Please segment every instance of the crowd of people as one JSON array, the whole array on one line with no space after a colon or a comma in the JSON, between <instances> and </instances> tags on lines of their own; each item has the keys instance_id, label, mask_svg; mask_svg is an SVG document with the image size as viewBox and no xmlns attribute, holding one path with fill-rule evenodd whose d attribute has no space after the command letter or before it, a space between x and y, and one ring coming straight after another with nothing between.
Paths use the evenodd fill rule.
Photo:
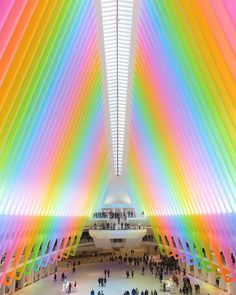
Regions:
<instances>
[{"instance_id":1,"label":"crowd of people","mask_svg":"<svg viewBox=\"0 0 236 295\"><path fill-rule=\"evenodd\" d=\"M185 275L183 278L183 288L180 288L180 294L183 294L188 295L188 294L192 295L192 286L189 278Z\"/></svg>"},{"instance_id":2,"label":"crowd of people","mask_svg":"<svg viewBox=\"0 0 236 295\"><path fill-rule=\"evenodd\" d=\"M126 272L126 276L128 280L131 276L133 279L134 275L134 270L129 271L128 269Z\"/></svg>"},{"instance_id":3,"label":"crowd of people","mask_svg":"<svg viewBox=\"0 0 236 295\"><path fill-rule=\"evenodd\" d=\"M107 280L106 277L99 277L98 280L99 287L105 287L106 285Z\"/></svg>"},{"instance_id":4,"label":"crowd of people","mask_svg":"<svg viewBox=\"0 0 236 295\"><path fill-rule=\"evenodd\" d=\"M145 258L139 257L135 257L131 255L133 254L132 251L130 256L128 256L127 252L124 256L120 255L118 257L118 262L119 264L123 264L124 262L124 264L129 263L130 265L139 266L141 262L145 261L143 259Z\"/></svg>"},{"instance_id":5,"label":"crowd of people","mask_svg":"<svg viewBox=\"0 0 236 295\"><path fill-rule=\"evenodd\" d=\"M154 239L153 235L145 235L142 240L145 241L153 242L154 240Z\"/></svg>"},{"instance_id":6,"label":"crowd of people","mask_svg":"<svg viewBox=\"0 0 236 295\"><path fill-rule=\"evenodd\" d=\"M161 256L161 260L157 262L151 257L146 253L144 253L143 257L136 257L128 256L127 254L123 257L119 257L119 263L129 263L135 266L135 265L139 266L142 261L141 274L146 275L148 269L150 271L151 275L155 275L156 279L157 277L162 285L164 293L166 290L166 284L164 280L163 282L164 275L171 275L172 280L177 288L179 285L179 280L178 276L181 272L180 268L177 261L172 257ZM183 286L179 290L180 294L191 295L193 290L190 280L186 275L185 269L183 272ZM138 294L145 295L150 295L157 294L157 291L155 290L148 291L148 290L138 292L140 291L137 289L133 289L131 292L125 291L124 295L129 295L127 294L134 295ZM126 277L129 278L134 276L134 271L126 270ZM195 294L200 294L200 286L197 284L194 285L195 290Z\"/></svg>"},{"instance_id":7,"label":"crowd of people","mask_svg":"<svg viewBox=\"0 0 236 295\"><path fill-rule=\"evenodd\" d=\"M139 222L131 225L129 221L118 220L118 222L113 222L107 221L105 224L104 222L98 223L95 222L92 228L93 229L98 230L96 229L103 230L121 230L138 229L142 229L142 224Z\"/></svg>"},{"instance_id":8,"label":"crowd of people","mask_svg":"<svg viewBox=\"0 0 236 295\"><path fill-rule=\"evenodd\" d=\"M115 230L119 229L122 230L126 230L131 228L130 225L129 221L125 222L121 221L120 223L118 220L118 224L114 222L111 222L107 221L106 223L102 222L102 223L98 225L97 223L94 223L94 227L93 227L94 229L111 230Z\"/></svg>"},{"instance_id":9,"label":"crowd of people","mask_svg":"<svg viewBox=\"0 0 236 295\"><path fill-rule=\"evenodd\" d=\"M159 278L161 284L163 280L162 289L165 293L166 287L164 280L163 282L164 275L172 275L172 279L176 286L179 286L179 280L177 274L181 274L181 270L179 266L177 261L172 257L161 256L161 260L157 262L148 253L144 253L143 257L136 258L134 257L128 257L126 253L122 260L120 257L120 261L124 260L124 264L128 262L131 264L139 266L142 261L141 270L141 275L145 275L148 271L157 278ZM123 295L158 295L157 290L153 290L149 291L148 289L144 290L139 290L136 288L134 288L130 291L126 290ZM191 289L191 285L190 281L188 277L184 276L183 283L183 289L180 288L180 292L186 295L192 293L188 293ZM129 278L134 276L134 271L132 270L131 272L127 270L126 273L126 277ZM183 290L185 291L187 293L183 293ZM197 291L196 294L200 294ZM200 291L200 286L199 289Z\"/></svg>"},{"instance_id":10,"label":"crowd of people","mask_svg":"<svg viewBox=\"0 0 236 295\"><path fill-rule=\"evenodd\" d=\"M105 269L104 272L104 277L99 277L98 280L99 287L104 287L106 286L107 278L111 277L110 276L110 269L108 268L109 269Z\"/></svg>"},{"instance_id":11,"label":"crowd of people","mask_svg":"<svg viewBox=\"0 0 236 295\"><path fill-rule=\"evenodd\" d=\"M162 291L170 291L166 287L167 280L164 279L164 276L168 275L172 280L173 284L176 288L180 294L188 295L192 295L194 289L196 294L200 294L200 285L198 284L192 285L189 278L186 274L185 269L181 270L177 260L176 261L173 257L169 257L160 255L160 260L156 261L152 255L151 257L148 253L144 253L143 257L138 257L134 255L134 250L131 250L129 256L127 252L125 255L115 256L110 257L110 261L113 262L117 261L119 264L123 264L130 265L131 269L125 270L125 275L127 279L131 279L135 277L136 270L140 270L139 274L143 275L150 274L154 276L159 280ZM137 288L133 288L132 290L128 290L124 291L123 295L158 295L158 291L154 289L150 290L140 290ZM111 272L109 268L105 268L103 273L98 279L98 286L102 288L106 286L110 277ZM65 273L62 273L61 279L65 283L66 289L66 294L70 294L73 288L75 288L77 284L76 281L69 281ZM104 295L104 290L100 290L96 292L92 289L89 295ZM183 278L183 282L180 287L179 280L179 276L182 272ZM72 268L72 272L74 272L75 262L72 264L70 261L70 265ZM57 274L54 275L54 280L57 280Z\"/></svg>"},{"instance_id":12,"label":"crowd of people","mask_svg":"<svg viewBox=\"0 0 236 295\"><path fill-rule=\"evenodd\" d=\"M61 277L62 283L63 281L62 291L66 293L67 294L71 294L73 288L74 291L75 290L77 286L77 282L75 281L69 281L66 274L63 272L62 271ZM57 281L57 273L55 273L54 276L54 281Z\"/></svg>"},{"instance_id":13,"label":"crowd of people","mask_svg":"<svg viewBox=\"0 0 236 295\"><path fill-rule=\"evenodd\" d=\"M147 289L144 291L139 291L138 288L133 288L130 293L128 290L124 292L124 295L140 295L138 294L143 295L158 295L157 291L155 290L151 290L150 293Z\"/></svg>"},{"instance_id":14,"label":"crowd of people","mask_svg":"<svg viewBox=\"0 0 236 295\"><path fill-rule=\"evenodd\" d=\"M93 242L93 238L90 236L89 231L90 230L85 229L82 233L80 240L80 244L84 243L88 243Z\"/></svg>"},{"instance_id":15,"label":"crowd of people","mask_svg":"<svg viewBox=\"0 0 236 295\"><path fill-rule=\"evenodd\" d=\"M200 294L200 285L198 284L194 284L195 292L195 294Z\"/></svg>"},{"instance_id":16,"label":"crowd of people","mask_svg":"<svg viewBox=\"0 0 236 295\"><path fill-rule=\"evenodd\" d=\"M106 287L108 277L109 278L110 278L110 274L111 272L109 268L105 269L104 270L104 276L100 276L98 279L98 283L99 287ZM97 294L99 295L103 295L103 291L101 290L99 290ZM90 295L95 295L95 291L92 289L90 293Z\"/></svg>"},{"instance_id":17,"label":"crowd of people","mask_svg":"<svg viewBox=\"0 0 236 295\"><path fill-rule=\"evenodd\" d=\"M142 225L140 221L135 223L130 224L130 218L134 218L137 216L134 210L114 211L106 211L108 210L100 212L95 212L93 216L95 219L98 218L103 218L108 220L105 222L98 221L94 222L92 229L98 230L120 230L139 229L139 231L142 227ZM142 212L142 216L144 216L144 212Z\"/></svg>"},{"instance_id":18,"label":"crowd of people","mask_svg":"<svg viewBox=\"0 0 236 295\"><path fill-rule=\"evenodd\" d=\"M131 218L135 218L136 216L136 212L133 210L115 211L110 210L112 211L105 210L107 211L96 212L93 214L93 218L105 218L114 219L125 218L123 219Z\"/></svg>"},{"instance_id":19,"label":"crowd of people","mask_svg":"<svg viewBox=\"0 0 236 295\"><path fill-rule=\"evenodd\" d=\"M100 292L99 290L97 294L100 295L104 295L103 291L101 290ZM90 295L95 295L95 291L92 289L90 293Z\"/></svg>"}]
</instances>

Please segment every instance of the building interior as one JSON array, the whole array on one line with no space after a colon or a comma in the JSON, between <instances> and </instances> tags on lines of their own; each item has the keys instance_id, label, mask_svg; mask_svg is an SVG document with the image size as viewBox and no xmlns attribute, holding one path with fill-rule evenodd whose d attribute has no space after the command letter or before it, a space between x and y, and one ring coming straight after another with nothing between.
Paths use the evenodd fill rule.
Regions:
<instances>
[{"instance_id":1,"label":"building interior","mask_svg":"<svg viewBox=\"0 0 236 295\"><path fill-rule=\"evenodd\" d=\"M173 294L236 295L236 36L236 0L0 0L0 268L0 294L33 295L79 294L84 295L154 295Z\"/></svg>"}]
</instances>

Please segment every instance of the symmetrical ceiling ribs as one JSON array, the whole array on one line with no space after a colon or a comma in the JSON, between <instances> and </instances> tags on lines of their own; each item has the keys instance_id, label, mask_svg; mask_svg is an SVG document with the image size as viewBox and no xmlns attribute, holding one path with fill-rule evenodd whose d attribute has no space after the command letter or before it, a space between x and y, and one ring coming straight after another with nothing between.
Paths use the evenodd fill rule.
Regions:
<instances>
[{"instance_id":1,"label":"symmetrical ceiling ribs","mask_svg":"<svg viewBox=\"0 0 236 295\"><path fill-rule=\"evenodd\" d=\"M122 175L123 154L125 141L126 105L130 59L131 38L133 15L133 0L101 0L102 17L104 40L106 75L108 92L110 116L112 143L115 175Z\"/></svg>"},{"instance_id":2,"label":"symmetrical ceiling ribs","mask_svg":"<svg viewBox=\"0 0 236 295\"><path fill-rule=\"evenodd\" d=\"M94 6L98 1L9 0L1 1L0 18L0 83L0 233L1 239L0 260L4 254L5 258L0 274L0 284L10 285L14 278L19 279L24 275L75 253L84 223L107 189L108 161L106 125L103 105L104 101L102 67L97 41L98 26ZM206 272L220 270L222 277L228 282L236 279L235 266L232 262L232 254L236 255L236 135L236 106L235 102L236 84L236 24L235 20L236 0L195 0L162 1L141 0L135 52L135 65L132 88L132 111L129 129L128 176L129 191L151 220L154 232L162 252L203 268ZM133 18L133 5L139 0L101 0L104 40L107 85L109 99L115 174L120 176L124 168L123 157L126 135L127 90L129 75Z\"/></svg>"}]
</instances>

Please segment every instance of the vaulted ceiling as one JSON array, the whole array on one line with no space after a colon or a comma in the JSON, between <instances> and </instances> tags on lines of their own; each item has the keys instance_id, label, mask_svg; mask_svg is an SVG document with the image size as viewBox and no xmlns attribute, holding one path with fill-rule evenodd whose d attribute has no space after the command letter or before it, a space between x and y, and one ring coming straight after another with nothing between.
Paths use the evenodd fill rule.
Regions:
<instances>
[{"instance_id":1,"label":"vaulted ceiling","mask_svg":"<svg viewBox=\"0 0 236 295\"><path fill-rule=\"evenodd\" d=\"M66 245L70 238L79 236L87 217L101 205L110 187L119 178L118 184L124 185L135 207L149 216L157 239L164 251L194 263L208 270L222 269L225 280L236 279L236 274L230 259L231 252L236 253L235 229L236 195L236 26L235 18L236 2L232 0L179 0L175 1L133 0L54 1L50 0L8 0L0 2L0 56L0 216L4 225L0 230L4 242L0 254L7 252L10 261L15 251L23 252L24 248L60 240L62 245ZM41 263L49 263L64 253L58 247L56 255ZM228 267L222 264L220 252L224 251ZM0 283L6 280L7 264L4 272L0 277ZM212 248L217 258L217 266L212 261ZM201 250L203 246L207 253L207 262ZM190 248L185 248L186 240Z\"/></svg>"}]
</instances>

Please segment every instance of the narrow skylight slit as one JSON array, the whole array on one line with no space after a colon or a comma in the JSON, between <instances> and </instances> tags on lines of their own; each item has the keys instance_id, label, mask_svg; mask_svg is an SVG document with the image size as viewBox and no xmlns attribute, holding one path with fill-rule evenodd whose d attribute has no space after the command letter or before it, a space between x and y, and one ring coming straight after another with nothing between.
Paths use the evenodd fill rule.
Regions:
<instances>
[{"instance_id":1,"label":"narrow skylight slit","mask_svg":"<svg viewBox=\"0 0 236 295\"><path fill-rule=\"evenodd\" d=\"M128 80L130 61L131 34L132 30L133 14L133 0L101 0L104 43L105 57L108 93L109 101L112 144L114 163L114 171L117 176L122 173L123 156L125 133L126 107Z\"/></svg>"}]
</instances>

